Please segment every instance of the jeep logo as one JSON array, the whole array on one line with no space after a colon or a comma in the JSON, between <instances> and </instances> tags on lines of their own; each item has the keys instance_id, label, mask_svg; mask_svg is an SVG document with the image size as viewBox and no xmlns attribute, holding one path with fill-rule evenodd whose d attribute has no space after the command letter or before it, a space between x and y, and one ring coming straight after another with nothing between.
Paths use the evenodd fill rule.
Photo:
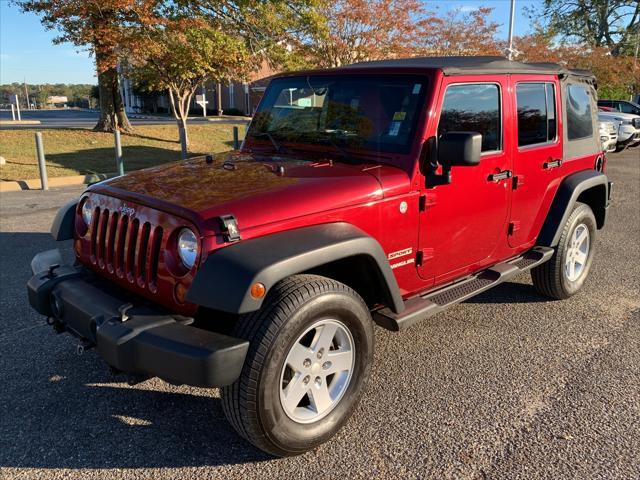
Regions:
<instances>
[{"instance_id":1,"label":"jeep logo","mask_svg":"<svg viewBox=\"0 0 640 480\"><path fill-rule=\"evenodd\" d=\"M125 204L120 207L120 211L122 215L133 216L135 215L135 209L127 206L126 204Z\"/></svg>"}]
</instances>

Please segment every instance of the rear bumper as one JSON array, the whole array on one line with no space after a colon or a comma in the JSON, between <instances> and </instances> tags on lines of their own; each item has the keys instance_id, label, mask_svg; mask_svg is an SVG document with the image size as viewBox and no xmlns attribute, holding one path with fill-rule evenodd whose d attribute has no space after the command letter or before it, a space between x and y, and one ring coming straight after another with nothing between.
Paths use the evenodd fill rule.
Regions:
<instances>
[{"instance_id":1,"label":"rear bumper","mask_svg":"<svg viewBox=\"0 0 640 480\"><path fill-rule=\"evenodd\" d=\"M194 319L156 311L122 291L118 291L110 284L93 278L81 267L63 266L59 250L52 250L35 255L31 265L34 274L27 285L30 304L38 312L52 319L58 331L66 331L82 339L85 345L95 346L102 357L108 364L120 371L143 376L157 376L172 383L206 387L224 386L233 383L240 375L248 347L247 341L191 326Z\"/></svg>"}]
</instances>

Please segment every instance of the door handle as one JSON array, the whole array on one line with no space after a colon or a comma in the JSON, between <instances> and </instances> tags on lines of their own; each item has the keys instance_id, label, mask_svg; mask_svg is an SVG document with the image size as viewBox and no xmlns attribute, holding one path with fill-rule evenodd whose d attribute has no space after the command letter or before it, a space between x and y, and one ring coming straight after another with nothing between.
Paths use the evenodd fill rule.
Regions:
<instances>
[{"instance_id":1,"label":"door handle","mask_svg":"<svg viewBox=\"0 0 640 480\"><path fill-rule=\"evenodd\" d=\"M561 166L563 162L559 159L555 159L544 163L543 166L544 169L551 169L556 168Z\"/></svg>"},{"instance_id":2,"label":"door handle","mask_svg":"<svg viewBox=\"0 0 640 480\"><path fill-rule=\"evenodd\" d=\"M489 181L494 182L498 182L502 180L507 179L512 177L512 171L508 170L505 170L498 173L489 175L488 180Z\"/></svg>"}]
</instances>

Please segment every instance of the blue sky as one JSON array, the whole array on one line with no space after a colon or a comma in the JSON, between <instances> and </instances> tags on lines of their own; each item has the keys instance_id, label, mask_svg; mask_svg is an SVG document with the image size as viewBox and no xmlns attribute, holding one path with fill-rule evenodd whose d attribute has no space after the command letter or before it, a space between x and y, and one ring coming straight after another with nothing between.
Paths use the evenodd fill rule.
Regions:
<instances>
[{"instance_id":1,"label":"blue sky","mask_svg":"<svg viewBox=\"0 0 640 480\"><path fill-rule=\"evenodd\" d=\"M0 0L0 83L22 82L26 79L27 83L97 83L94 72L94 63L89 55L70 44L53 45L52 41L56 34L52 31L46 31L36 15L22 13L15 5L9 4L8 0ZM500 36L507 38L510 0L500 0L469 1L461 0L431 0L426 3L431 8L443 12L458 8L468 11L485 5L494 9L491 19L501 24ZM533 5L537 0L516 0L517 13L515 23L516 36L530 31L530 21L524 16L523 7Z\"/></svg>"}]
</instances>

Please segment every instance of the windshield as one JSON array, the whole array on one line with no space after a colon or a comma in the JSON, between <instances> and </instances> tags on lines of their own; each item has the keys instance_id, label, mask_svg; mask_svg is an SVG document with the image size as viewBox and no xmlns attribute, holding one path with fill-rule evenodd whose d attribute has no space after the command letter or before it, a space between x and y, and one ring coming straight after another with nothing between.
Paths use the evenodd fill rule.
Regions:
<instances>
[{"instance_id":1,"label":"windshield","mask_svg":"<svg viewBox=\"0 0 640 480\"><path fill-rule=\"evenodd\" d=\"M248 147L259 143L280 151L290 148L302 148L306 145L324 145L345 157L370 152L409 153L414 139L419 115L422 109L427 81L425 77L405 75L345 75L325 76L308 76L279 78L272 81L255 115L247 136Z\"/></svg>"}]
</instances>

